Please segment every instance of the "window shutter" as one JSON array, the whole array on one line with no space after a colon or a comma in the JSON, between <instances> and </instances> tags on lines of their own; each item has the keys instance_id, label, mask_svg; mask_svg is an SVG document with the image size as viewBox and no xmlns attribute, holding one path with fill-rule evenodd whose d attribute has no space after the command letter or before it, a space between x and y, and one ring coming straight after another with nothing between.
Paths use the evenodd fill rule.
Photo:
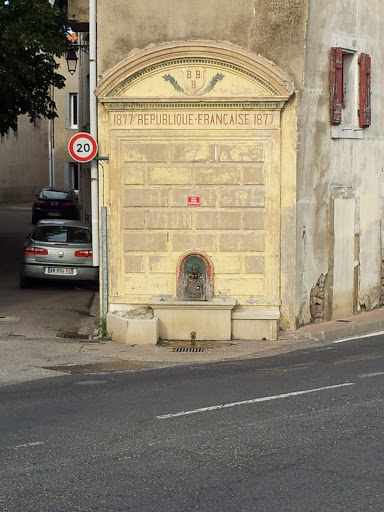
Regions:
<instances>
[{"instance_id":1,"label":"window shutter","mask_svg":"<svg viewBox=\"0 0 384 512\"><path fill-rule=\"evenodd\" d=\"M70 94L68 93L66 93L65 98L65 127L66 129L70 129L71 128L70 103Z\"/></svg>"},{"instance_id":2,"label":"window shutter","mask_svg":"<svg viewBox=\"0 0 384 512\"><path fill-rule=\"evenodd\" d=\"M341 124L343 103L343 53L341 48L335 47L331 47L331 67L330 80L331 102L331 124L336 125Z\"/></svg>"},{"instance_id":3,"label":"window shutter","mask_svg":"<svg viewBox=\"0 0 384 512\"><path fill-rule=\"evenodd\" d=\"M371 126L371 58L368 54L362 53L359 58L360 70L359 83L360 81L359 102L359 121L360 127L365 128Z\"/></svg>"}]
</instances>

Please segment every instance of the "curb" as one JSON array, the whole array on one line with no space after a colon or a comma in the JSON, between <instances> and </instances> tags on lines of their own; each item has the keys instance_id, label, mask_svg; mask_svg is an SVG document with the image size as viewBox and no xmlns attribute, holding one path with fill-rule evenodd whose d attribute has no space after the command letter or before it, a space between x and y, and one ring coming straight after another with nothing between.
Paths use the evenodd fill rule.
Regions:
<instances>
[{"instance_id":1,"label":"curb","mask_svg":"<svg viewBox=\"0 0 384 512\"><path fill-rule=\"evenodd\" d=\"M369 320L365 322L349 322L339 326L330 326L329 328L311 332L310 331L304 332L299 331L293 334L279 336L279 340L283 341L288 340L302 341L306 340L325 341L331 341L346 337L350 337L355 335L368 334L377 331L384 330L384 319L377 319L375 320Z\"/></svg>"},{"instance_id":2,"label":"curb","mask_svg":"<svg viewBox=\"0 0 384 512\"><path fill-rule=\"evenodd\" d=\"M82 319L81 325L77 333L82 336L87 336L91 337L94 333L98 326L99 318L99 292L95 292L92 299L92 302L89 309L89 316Z\"/></svg>"},{"instance_id":3,"label":"curb","mask_svg":"<svg viewBox=\"0 0 384 512\"><path fill-rule=\"evenodd\" d=\"M290 333L280 332L277 340L268 342L259 340L252 342L243 342L235 339L231 350L223 352L217 349L204 357L199 362L215 361L253 357L260 357L268 354L300 348L300 342L306 345L316 343L326 343L346 338L367 334L373 334L378 331L384 331L384 308L379 318L377 314L366 317L358 315L349 319L327 322L316 326L312 324ZM166 351L159 360L159 346L142 346L140 352L133 351L134 345L116 343L112 345L103 343L101 349L103 357L134 361L149 361L176 364L190 361L189 357L185 358L180 354L170 357L165 357ZM92 340L98 328L99 316L99 292L95 291L89 310L89 316L83 319L79 334Z\"/></svg>"}]
</instances>

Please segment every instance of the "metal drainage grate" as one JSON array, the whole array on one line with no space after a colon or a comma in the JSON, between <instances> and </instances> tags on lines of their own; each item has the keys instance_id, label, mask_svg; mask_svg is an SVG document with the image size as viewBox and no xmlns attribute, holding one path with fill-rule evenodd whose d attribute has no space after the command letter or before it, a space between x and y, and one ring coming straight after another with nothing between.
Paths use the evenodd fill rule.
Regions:
<instances>
[{"instance_id":1,"label":"metal drainage grate","mask_svg":"<svg viewBox=\"0 0 384 512\"><path fill-rule=\"evenodd\" d=\"M199 347L177 347L172 350L175 352L203 352L204 350L203 348Z\"/></svg>"}]
</instances>

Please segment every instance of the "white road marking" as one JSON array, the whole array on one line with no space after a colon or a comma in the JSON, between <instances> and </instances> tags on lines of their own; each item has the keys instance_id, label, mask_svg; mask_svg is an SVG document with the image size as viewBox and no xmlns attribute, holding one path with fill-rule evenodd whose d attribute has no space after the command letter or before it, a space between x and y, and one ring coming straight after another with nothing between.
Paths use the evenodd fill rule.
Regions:
<instances>
[{"instance_id":1,"label":"white road marking","mask_svg":"<svg viewBox=\"0 0 384 512\"><path fill-rule=\"evenodd\" d=\"M384 331L377 331L379 332L365 334L353 337L349 337L336 340L331 343L335 344L342 343L346 341L351 341L364 338L371 337L379 336L384 334Z\"/></svg>"},{"instance_id":2,"label":"white road marking","mask_svg":"<svg viewBox=\"0 0 384 512\"><path fill-rule=\"evenodd\" d=\"M156 416L157 419L166 419L170 418L190 415L205 412L222 409L229 408L241 405L245 405L263 402L280 399L312 393L322 391L339 388L347 386L352 386L355 384L351 382L347 382L342 384L329 386L294 392L271 396L264 397L219 405L200 408L192 410L179 412Z\"/></svg>"},{"instance_id":3,"label":"white road marking","mask_svg":"<svg viewBox=\"0 0 384 512\"><path fill-rule=\"evenodd\" d=\"M368 378L373 377L380 376L384 375L384 372L374 372L372 373L361 374L357 376L360 378Z\"/></svg>"},{"instance_id":4,"label":"white road marking","mask_svg":"<svg viewBox=\"0 0 384 512\"><path fill-rule=\"evenodd\" d=\"M18 449L27 447L31 447L45 444L45 442L29 442L31 443L27 443L19 445L14 447L14 449Z\"/></svg>"}]
</instances>

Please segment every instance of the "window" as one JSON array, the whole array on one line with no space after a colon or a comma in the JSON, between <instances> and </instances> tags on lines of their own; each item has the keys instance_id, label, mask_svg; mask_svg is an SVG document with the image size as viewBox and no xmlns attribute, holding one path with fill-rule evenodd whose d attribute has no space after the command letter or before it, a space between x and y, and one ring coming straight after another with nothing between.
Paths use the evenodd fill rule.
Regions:
<instances>
[{"instance_id":1,"label":"window","mask_svg":"<svg viewBox=\"0 0 384 512\"><path fill-rule=\"evenodd\" d=\"M335 126L341 125L343 131L348 132L344 136L351 135L351 131L369 127L371 123L371 57L363 52L359 56L356 51L334 46L331 50L331 68L330 79L331 101L331 124ZM343 136L342 132L334 132L332 136Z\"/></svg>"},{"instance_id":2,"label":"window","mask_svg":"<svg viewBox=\"0 0 384 512\"><path fill-rule=\"evenodd\" d=\"M356 71L358 68L357 57L356 53L350 52L343 52L342 57L342 69L343 75L342 79L343 85L343 103L342 120L345 125L358 126L358 116L357 118L358 110L358 75Z\"/></svg>"},{"instance_id":3,"label":"window","mask_svg":"<svg viewBox=\"0 0 384 512\"><path fill-rule=\"evenodd\" d=\"M67 200L71 200L74 198L73 197L70 191L65 191L50 189L43 189L39 195L39 199Z\"/></svg>"},{"instance_id":4,"label":"window","mask_svg":"<svg viewBox=\"0 0 384 512\"><path fill-rule=\"evenodd\" d=\"M82 243L86 244L91 242L91 233L88 229L84 228L67 226L45 226L43 227L38 227L33 234L33 240L40 242L69 243L74 243L78 244Z\"/></svg>"},{"instance_id":5,"label":"window","mask_svg":"<svg viewBox=\"0 0 384 512\"><path fill-rule=\"evenodd\" d=\"M78 127L78 93L69 93L68 96L68 114L67 118L68 120L67 124L67 128L73 129L77 129Z\"/></svg>"}]
</instances>

